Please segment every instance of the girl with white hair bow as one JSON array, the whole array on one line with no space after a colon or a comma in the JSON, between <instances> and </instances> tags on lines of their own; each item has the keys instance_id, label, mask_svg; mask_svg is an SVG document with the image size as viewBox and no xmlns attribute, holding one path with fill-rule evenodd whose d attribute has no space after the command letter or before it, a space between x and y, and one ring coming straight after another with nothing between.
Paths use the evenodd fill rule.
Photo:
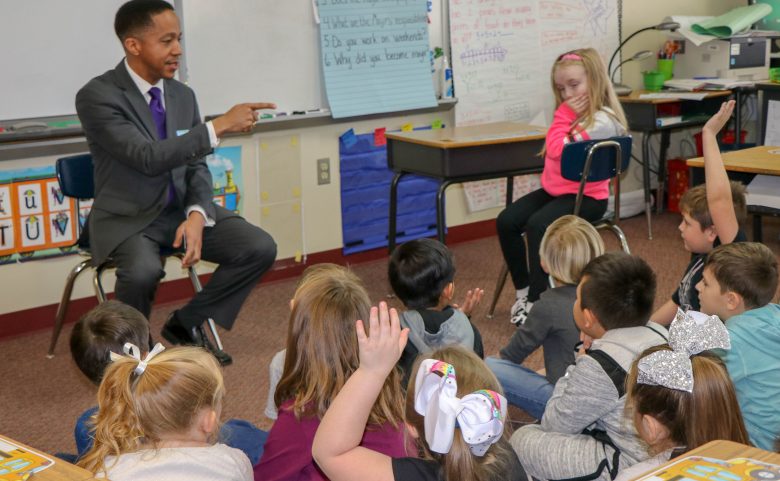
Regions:
<instances>
[{"instance_id":1,"label":"girl with white hair bow","mask_svg":"<svg viewBox=\"0 0 780 481\"><path fill-rule=\"evenodd\" d=\"M615 481L627 481L683 453L714 440L728 440L744 444L750 444L737 399L734 386L722 361L710 349L730 349L729 334L718 316L709 316L700 312L679 310L670 327L668 344L647 349L637 358L627 376L627 394L626 413L632 419L640 436L649 446L652 457L621 471Z\"/></svg>"},{"instance_id":2,"label":"girl with white hair bow","mask_svg":"<svg viewBox=\"0 0 780 481\"><path fill-rule=\"evenodd\" d=\"M357 334L360 350L360 365L344 386L324 416L314 439L312 454L323 472L333 481L367 480L442 481L476 480L481 481L526 481L526 476L505 436L507 402L495 377L483 362L474 353L455 346L444 348L430 353L430 359L417 360L416 377L412 378L407 392L405 420L411 436L415 438L421 457L393 458L359 446L370 410L387 376L395 367L407 340L408 330L401 330L397 312L381 302L379 308L371 308L368 334L362 321L357 321Z\"/></svg>"}]
</instances>

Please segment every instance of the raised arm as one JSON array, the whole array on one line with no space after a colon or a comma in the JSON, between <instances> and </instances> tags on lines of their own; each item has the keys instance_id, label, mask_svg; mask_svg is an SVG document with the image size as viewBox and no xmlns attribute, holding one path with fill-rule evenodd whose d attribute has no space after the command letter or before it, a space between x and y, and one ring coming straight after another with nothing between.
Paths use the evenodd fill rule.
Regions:
<instances>
[{"instance_id":1,"label":"raised arm","mask_svg":"<svg viewBox=\"0 0 780 481\"><path fill-rule=\"evenodd\" d=\"M334 481L394 481L391 458L384 454L359 446L372 408L384 384L385 380L396 364L407 341L408 329L401 330L398 315L395 309L388 310L386 303L382 302L378 309L373 307L370 314L369 329L370 337L366 334L362 320L357 320L356 327L360 353L360 366L347 381L326 412L315 435L312 450L313 457L328 478Z\"/></svg>"},{"instance_id":2,"label":"raised arm","mask_svg":"<svg viewBox=\"0 0 780 481\"><path fill-rule=\"evenodd\" d=\"M702 135L707 202L709 211L717 234L722 244L732 243L737 234L739 227L733 203L730 183L722 159L717 140L717 134L727 122L733 112L735 104L735 100L730 100L721 105L720 109L705 125L702 130Z\"/></svg>"}]
</instances>

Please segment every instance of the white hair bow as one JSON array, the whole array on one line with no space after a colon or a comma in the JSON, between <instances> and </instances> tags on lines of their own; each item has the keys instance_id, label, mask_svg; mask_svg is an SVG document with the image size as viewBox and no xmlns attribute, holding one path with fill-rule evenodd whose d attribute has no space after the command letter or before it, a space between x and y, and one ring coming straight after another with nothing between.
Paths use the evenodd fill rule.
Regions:
<instances>
[{"instance_id":1,"label":"white hair bow","mask_svg":"<svg viewBox=\"0 0 780 481\"><path fill-rule=\"evenodd\" d=\"M665 350L657 351L641 359L638 364L637 382L641 384L656 385L692 393L694 383L691 356L698 354L706 350L715 349L731 349L729 334L725 326L718 316L712 316L696 311L685 311L678 309L676 316L670 327L669 334L669 344L672 350Z\"/></svg>"},{"instance_id":2,"label":"white hair bow","mask_svg":"<svg viewBox=\"0 0 780 481\"><path fill-rule=\"evenodd\" d=\"M454 367L447 363L433 359L423 361L417 374L415 385L415 409L417 413L424 416L425 438L431 451L442 454L448 453L452 446L455 428L459 427L465 441L474 455L483 456L489 447L501 438L507 411L507 401L501 394L490 390L479 390L465 396L461 399L457 398L457 384Z\"/></svg>"},{"instance_id":3,"label":"white hair bow","mask_svg":"<svg viewBox=\"0 0 780 481\"><path fill-rule=\"evenodd\" d=\"M144 373L149 361L155 357L156 355L165 350L165 348L161 343L157 343L151 351L141 360L139 347L129 342L124 344L123 349L124 354L138 361L138 364L134 370L134 373L139 376ZM120 359L125 356L123 356L110 351L110 359L113 361Z\"/></svg>"}]
</instances>

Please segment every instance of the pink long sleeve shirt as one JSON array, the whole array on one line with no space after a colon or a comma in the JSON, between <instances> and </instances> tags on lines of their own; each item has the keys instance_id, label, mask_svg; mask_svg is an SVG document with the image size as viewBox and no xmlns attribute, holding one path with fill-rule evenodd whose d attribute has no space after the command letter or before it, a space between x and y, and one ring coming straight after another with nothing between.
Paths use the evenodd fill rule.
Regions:
<instances>
[{"instance_id":1,"label":"pink long sleeve shirt","mask_svg":"<svg viewBox=\"0 0 780 481\"><path fill-rule=\"evenodd\" d=\"M546 152L543 172L541 178L541 184L544 190L552 196L559 196L567 194L578 194L579 182L571 181L563 178L561 172L561 159L564 145L571 142L594 139L602 139L625 134L625 128L609 113L613 112L606 107L602 110L595 113L593 125L586 129L580 124L574 125L578 115L567 103L563 103L557 108L546 137ZM598 200L608 199L609 195L609 180L587 183L584 190L584 194Z\"/></svg>"}]
</instances>

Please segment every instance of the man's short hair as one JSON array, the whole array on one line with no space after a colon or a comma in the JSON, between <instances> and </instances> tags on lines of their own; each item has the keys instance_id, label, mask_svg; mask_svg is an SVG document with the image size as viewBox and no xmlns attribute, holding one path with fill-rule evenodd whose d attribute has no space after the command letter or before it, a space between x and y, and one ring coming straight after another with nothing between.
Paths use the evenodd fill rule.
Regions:
<instances>
[{"instance_id":1,"label":"man's short hair","mask_svg":"<svg viewBox=\"0 0 780 481\"><path fill-rule=\"evenodd\" d=\"M648 321L652 311L656 287L656 276L648 264L638 256L630 255L620 251L606 253L592 260L583 270L580 295L580 305L582 309L588 308L594 313L602 327L607 330L645 325Z\"/></svg>"},{"instance_id":2,"label":"man's short hair","mask_svg":"<svg viewBox=\"0 0 780 481\"><path fill-rule=\"evenodd\" d=\"M153 23L152 17L167 10L174 10L173 6L169 3L163 0L130 0L122 5L116 13L114 25L115 33L122 42L129 36L137 33L144 28L151 27Z\"/></svg>"},{"instance_id":3,"label":"man's short hair","mask_svg":"<svg viewBox=\"0 0 780 481\"><path fill-rule=\"evenodd\" d=\"M737 293L743 298L746 308L751 309L762 307L770 303L776 295L778 284L778 264L776 256L766 245L754 242L739 242L719 246L708 255L705 264L705 268L709 269L720 286L721 294L730 291Z\"/></svg>"},{"instance_id":4,"label":"man's short hair","mask_svg":"<svg viewBox=\"0 0 780 481\"><path fill-rule=\"evenodd\" d=\"M388 275L393 291L408 309L424 309L436 306L445 287L454 280L455 268L452 255L448 248L441 243L435 240L425 238L406 242L397 248L391 256L388 267Z\"/></svg>"},{"instance_id":5,"label":"man's short hair","mask_svg":"<svg viewBox=\"0 0 780 481\"><path fill-rule=\"evenodd\" d=\"M700 224L702 231L707 228L713 225L712 217L709 211L706 195L705 184L700 184L687 190L680 199L679 206L680 211L686 213ZM746 189L742 183L735 181L730 181L732 200L736 216L738 222L742 222L746 216L746 199L745 195Z\"/></svg>"},{"instance_id":6,"label":"man's short hair","mask_svg":"<svg viewBox=\"0 0 780 481\"><path fill-rule=\"evenodd\" d=\"M136 309L121 302L112 300L103 303L83 315L75 325L71 334L70 343L71 355L82 373L86 376L95 384L100 384L104 372L110 361L110 352L121 354L125 343L129 342L136 345L143 351L147 351L149 347L149 323L143 314Z\"/></svg>"}]
</instances>

